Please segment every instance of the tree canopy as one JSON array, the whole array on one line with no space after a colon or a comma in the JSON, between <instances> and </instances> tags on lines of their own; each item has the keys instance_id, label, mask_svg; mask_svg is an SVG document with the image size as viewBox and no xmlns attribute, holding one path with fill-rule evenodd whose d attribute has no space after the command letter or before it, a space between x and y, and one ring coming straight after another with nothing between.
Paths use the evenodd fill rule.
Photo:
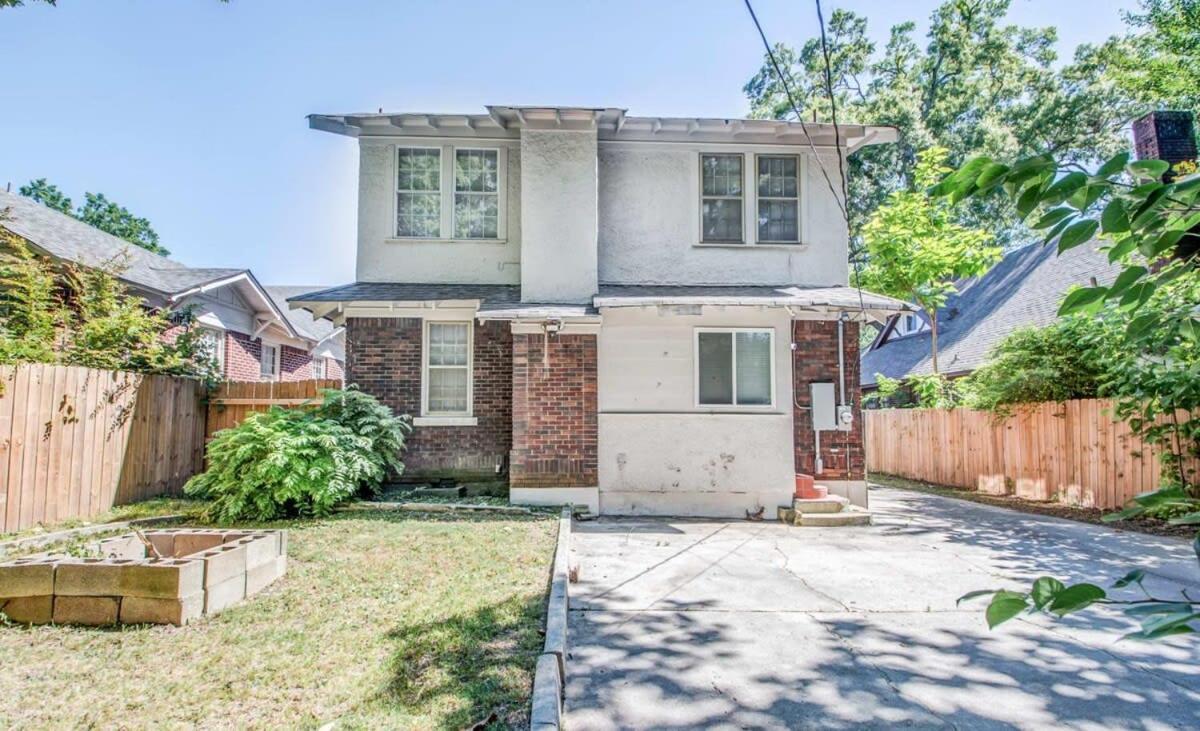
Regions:
<instances>
[{"instance_id":1,"label":"tree canopy","mask_svg":"<svg viewBox=\"0 0 1200 731\"><path fill-rule=\"evenodd\" d=\"M85 203L74 208L71 199L64 195L60 189L42 177L19 188L19 193L44 205L157 254L168 256L171 252L159 243L159 236L147 219L133 215L129 210L109 200L104 194L85 192Z\"/></svg>"}]
</instances>

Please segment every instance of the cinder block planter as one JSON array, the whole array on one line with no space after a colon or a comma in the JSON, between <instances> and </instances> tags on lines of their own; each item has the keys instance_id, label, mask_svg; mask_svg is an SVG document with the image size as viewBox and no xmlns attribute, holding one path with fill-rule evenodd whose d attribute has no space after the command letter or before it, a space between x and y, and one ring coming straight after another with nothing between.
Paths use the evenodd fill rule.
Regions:
<instances>
[{"instance_id":1,"label":"cinder block planter","mask_svg":"<svg viewBox=\"0 0 1200 731\"><path fill-rule=\"evenodd\" d=\"M100 626L118 623L181 625L232 606L266 588L286 572L287 531L231 531L183 528L149 531L144 534L158 555L149 554L145 544L134 534L103 540L93 546L107 558L84 558L45 556L0 563L0 610L12 621L31 624L58 623Z\"/></svg>"}]
</instances>

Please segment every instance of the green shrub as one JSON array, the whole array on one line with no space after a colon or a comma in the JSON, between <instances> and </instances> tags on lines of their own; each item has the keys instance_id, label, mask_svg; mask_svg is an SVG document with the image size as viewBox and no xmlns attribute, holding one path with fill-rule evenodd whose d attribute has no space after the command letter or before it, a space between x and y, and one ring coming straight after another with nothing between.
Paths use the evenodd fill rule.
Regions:
<instances>
[{"instance_id":1,"label":"green shrub","mask_svg":"<svg viewBox=\"0 0 1200 731\"><path fill-rule=\"evenodd\" d=\"M367 481L362 488L377 494L384 476L399 476L403 471L404 465L400 458L407 437L412 431L411 420L406 416L395 417L391 410L373 397L358 390L356 386L351 385L344 390L329 389L322 391L323 404L315 411L315 416L333 421L371 442L371 451L381 468L379 478Z\"/></svg>"},{"instance_id":2,"label":"green shrub","mask_svg":"<svg viewBox=\"0 0 1200 731\"><path fill-rule=\"evenodd\" d=\"M335 506L353 498L362 490L376 490L388 473L399 474L404 466L399 458L412 425L406 416L398 417L374 398L353 388L343 391L325 390L321 406L286 410L275 407L266 412L252 415L235 427L217 432L207 449L209 469L188 481L184 491L190 496L213 500L207 515L217 521L268 520L293 516L327 516Z\"/></svg>"}]
</instances>

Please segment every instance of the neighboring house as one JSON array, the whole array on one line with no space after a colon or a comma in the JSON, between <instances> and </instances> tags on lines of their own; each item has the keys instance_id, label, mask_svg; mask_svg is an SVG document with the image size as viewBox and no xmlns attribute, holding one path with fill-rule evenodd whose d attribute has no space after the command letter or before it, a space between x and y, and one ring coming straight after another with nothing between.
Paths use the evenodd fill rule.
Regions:
<instances>
[{"instance_id":1,"label":"neighboring house","mask_svg":"<svg viewBox=\"0 0 1200 731\"><path fill-rule=\"evenodd\" d=\"M289 300L347 328L346 379L416 419L405 457L407 476L473 478L507 473L513 503L584 503L603 514L745 515L745 511L790 504L796 472L807 473L861 504L866 498L857 366L859 322L884 319L908 305L848 287L846 224L824 174L838 182L838 155L895 139L893 128L809 124L762 120L636 117L614 108L494 107L475 115L403 114L312 115L311 127L358 138L360 151L357 282Z\"/></svg>"},{"instance_id":2,"label":"neighboring house","mask_svg":"<svg viewBox=\"0 0 1200 731\"><path fill-rule=\"evenodd\" d=\"M939 312L938 351L939 371L946 376L957 377L966 375L985 363L993 350L1010 332L1023 327L1040 327L1053 323L1064 294L1072 285L1089 286L1112 283L1121 267L1110 262L1098 239L1058 255L1055 245L1033 245L1012 251L984 275L959 283L957 292ZM931 334L925 313L910 313L890 318L862 357L862 387L866 391L875 390L877 373L895 379L931 373Z\"/></svg>"},{"instance_id":3,"label":"neighboring house","mask_svg":"<svg viewBox=\"0 0 1200 731\"><path fill-rule=\"evenodd\" d=\"M224 377L231 380L304 380L323 370L327 377L340 378L344 335L328 322L316 321L307 313L289 311L283 299L298 292L292 287L263 288L249 270L228 268L192 268L139 247L22 196L0 191L0 210L7 213L0 226L26 241L34 252L59 260L96 268L117 261L124 267L118 277L150 307L179 312L190 309L196 326L202 329Z\"/></svg>"}]
</instances>

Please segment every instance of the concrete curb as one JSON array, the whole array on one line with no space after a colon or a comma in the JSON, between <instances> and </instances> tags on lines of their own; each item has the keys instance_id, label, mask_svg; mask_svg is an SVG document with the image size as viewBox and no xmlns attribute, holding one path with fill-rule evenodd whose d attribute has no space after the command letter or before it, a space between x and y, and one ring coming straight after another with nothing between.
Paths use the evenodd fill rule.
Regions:
<instances>
[{"instance_id":1,"label":"concrete curb","mask_svg":"<svg viewBox=\"0 0 1200 731\"><path fill-rule=\"evenodd\" d=\"M96 524L18 539L0 543L0 558L14 551L44 547L72 539L106 532L127 530L132 528L180 521L188 517L183 514L169 515Z\"/></svg>"},{"instance_id":2,"label":"concrete curb","mask_svg":"<svg viewBox=\"0 0 1200 731\"><path fill-rule=\"evenodd\" d=\"M532 511L527 508L512 506L501 506L470 504L443 503L403 502L384 502L362 501L340 507L338 512L380 510L418 512L489 512L503 514L532 515Z\"/></svg>"},{"instance_id":3,"label":"concrete curb","mask_svg":"<svg viewBox=\"0 0 1200 731\"><path fill-rule=\"evenodd\" d=\"M572 520L572 507L563 507L559 522L559 529L548 600L544 651L538 658L534 678L530 728L539 731L561 728L566 674L565 662L567 655L567 628L569 597L569 557Z\"/></svg>"}]
</instances>

